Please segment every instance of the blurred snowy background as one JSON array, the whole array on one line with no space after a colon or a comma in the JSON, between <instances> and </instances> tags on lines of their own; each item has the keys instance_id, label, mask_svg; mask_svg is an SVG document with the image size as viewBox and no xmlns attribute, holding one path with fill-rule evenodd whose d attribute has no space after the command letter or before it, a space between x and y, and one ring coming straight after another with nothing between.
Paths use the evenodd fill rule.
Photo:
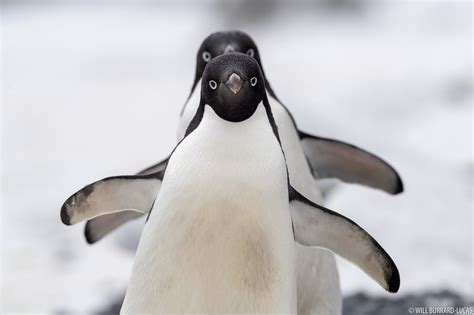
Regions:
<instances>
[{"instance_id":1,"label":"blurred snowy background","mask_svg":"<svg viewBox=\"0 0 474 315\"><path fill-rule=\"evenodd\" d=\"M108 308L125 290L142 221L134 222L94 246L87 245L83 237L83 225L65 227L59 219L59 207L69 195L86 184L107 176L133 173L166 156L174 146L179 113L189 92L194 75L195 54L204 37L217 30L240 29L249 33L259 46L265 70L276 92L292 111L301 130L354 143L383 157L399 171L405 183L405 193L395 197L374 190L340 183L326 201L327 205L352 218L374 235L395 260L400 270L402 281L399 294L389 296L359 270L340 260L341 283L346 299L346 314L406 314L408 306L420 306L423 301L399 299L432 295L430 303L462 303L473 298L472 179L474 171L472 152L472 1L402 1L382 2L341 0L333 1L165 1L2 1L2 39L2 207L1 212L2 262L1 295L2 314L27 313L94 313ZM386 311L381 305L391 301L403 308Z\"/></svg>"}]
</instances>

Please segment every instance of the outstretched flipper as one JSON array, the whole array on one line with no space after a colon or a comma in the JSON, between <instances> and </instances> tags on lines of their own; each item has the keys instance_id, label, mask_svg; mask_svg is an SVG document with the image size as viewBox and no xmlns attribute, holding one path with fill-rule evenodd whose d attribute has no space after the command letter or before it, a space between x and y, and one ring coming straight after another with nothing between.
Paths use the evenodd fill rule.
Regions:
<instances>
[{"instance_id":1,"label":"outstretched flipper","mask_svg":"<svg viewBox=\"0 0 474 315\"><path fill-rule=\"evenodd\" d=\"M372 236L351 220L335 212L314 203L309 200L290 187L290 207L296 241L303 245L308 246L320 247L328 249L358 266L362 270L378 283L386 290L393 293L398 291L400 283L400 278L398 270L392 259Z\"/></svg>"},{"instance_id":2,"label":"outstretched flipper","mask_svg":"<svg viewBox=\"0 0 474 315\"><path fill-rule=\"evenodd\" d=\"M118 212L102 215L98 217L88 220L85 226L84 233L86 240L90 245L100 240L105 236L117 228L126 223L135 219L137 219L145 215L144 213L129 210L125 210L127 211Z\"/></svg>"},{"instance_id":3,"label":"outstretched flipper","mask_svg":"<svg viewBox=\"0 0 474 315\"><path fill-rule=\"evenodd\" d=\"M165 169L169 159L169 157L137 173L137 175L147 175L163 171Z\"/></svg>"},{"instance_id":4,"label":"outstretched flipper","mask_svg":"<svg viewBox=\"0 0 474 315\"><path fill-rule=\"evenodd\" d=\"M382 190L391 194L397 194L403 192L403 184L401 179L395 169L382 159L360 148L340 141L313 136L300 131L300 136L303 149L317 178L337 178L345 182L356 183Z\"/></svg>"},{"instance_id":5,"label":"outstretched flipper","mask_svg":"<svg viewBox=\"0 0 474 315\"><path fill-rule=\"evenodd\" d=\"M74 194L66 200L61 209L61 219L64 224L70 225L106 214L129 210L141 213L146 213L150 211L160 188L164 172L159 172L154 174L142 176L128 176L110 177L96 182L85 187Z\"/></svg>"},{"instance_id":6,"label":"outstretched flipper","mask_svg":"<svg viewBox=\"0 0 474 315\"><path fill-rule=\"evenodd\" d=\"M114 230L127 222L141 217L144 213L133 211L128 210L126 211L116 212L107 214L94 218L90 219L86 224L85 228L84 233L86 240L90 245L100 240L105 236ZM159 172L163 172L166 167L169 158L167 158L149 167L136 174L139 175L147 175Z\"/></svg>"}]
</instances>

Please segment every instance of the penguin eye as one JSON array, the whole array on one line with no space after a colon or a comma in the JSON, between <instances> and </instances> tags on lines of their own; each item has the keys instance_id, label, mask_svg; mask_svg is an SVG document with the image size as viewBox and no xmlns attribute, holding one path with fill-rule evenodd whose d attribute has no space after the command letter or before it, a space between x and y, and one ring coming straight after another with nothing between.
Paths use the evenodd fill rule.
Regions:
<instances>
[{"instance_id":1,"label":"penguin eye","mask_svg":"<svg viewBox=\"0 0 474 315\"><path fill-rule=\"evenodd\" d=\"M252 57L254 57L254 53L255 55L254 50L254 49L251 48L247 50L246 54Z\"/></svg>"},{"instance_id":2,"label":"penguin eye","mask_svg":"<svg viewBox=\"0 0 474 315\"><path fill-rule=\"evenodd\" d=\"M217 88L217 84L216 81L212 80L210 80L209 83L210 88L213 90L215 90Z\"/></svg>"},{"instance_id":3,"label":"penguin eye","mask_svg":"<svg viewBox=\"0 0 474 315\"><path fill-rule=\"evenodd\" d=\"M250 83L253 88L257 83L257 78L256 77L252 77L250 80Z\"/></svg>"},{"instance_id":4,"label":"penguin eye","mask_svg":"<svg viewBox=\"0 0 474 315\"><path fill-rule=\"evenodd\" d=\"M204 51L202 54L202 57L205 62L207 62L211 59L211 55L208 51Z\"/></svg>"}]
</instances>

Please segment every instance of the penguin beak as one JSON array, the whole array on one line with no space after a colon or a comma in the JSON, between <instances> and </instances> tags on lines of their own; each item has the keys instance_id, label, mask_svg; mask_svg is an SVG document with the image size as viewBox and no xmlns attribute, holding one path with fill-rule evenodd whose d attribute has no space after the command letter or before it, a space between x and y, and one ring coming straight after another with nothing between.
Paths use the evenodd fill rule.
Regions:
<instances>
[{"instance_id":1,"label":"penguin beak","mask_svg":"<svg viewBox=\"0 0 474 315\"><path fill-rule=\"evenodd\" d=\"M235 50L235 48L231 45L227 45L224 50L224 54L232 52L236 51Z\"/></svg>"},{"instance_id":2,"label":"penguin beak","mask_svg":"<svg viewBox=\"0 0 474 315\"><path fill-rule=\"evenodd\" d=\"M242 87L244 82L243 81L238 74L234 73L232 73L229 78L225 83L225 86L231 90L234 94L236 94L240 91Z\"/></svg>"}]
</instances>

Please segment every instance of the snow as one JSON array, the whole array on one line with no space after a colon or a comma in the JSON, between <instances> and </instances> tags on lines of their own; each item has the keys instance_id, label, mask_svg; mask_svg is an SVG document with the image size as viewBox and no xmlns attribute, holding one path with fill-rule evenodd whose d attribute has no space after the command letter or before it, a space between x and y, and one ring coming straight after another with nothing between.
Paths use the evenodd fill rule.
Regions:
<instances>
[{"instance_id":1,"label":"snow","mask_svg":"<svg viewBox=\"0 0 474 315\"><path fill-rule=\"evenodd\" d=\"M102 5L41 5L29 4L4 6L2 13L2 281L2 313L90 312L99 308L124 291L133 259L131 248L138 237L142 222L136 222L94 246L87 245L82 236L83 226L65 227L59 219L59 207L69 195L86 184L107 176L133 173L166 156L174 147L179 113L189 91L194 74L195 54L203 38L215 30L239 28L251 34L259 45L265 70L276 92L292 111L302 130L356 144L378 154L399 170L405 183L405 193L396 197L354 185L338 185L325 205L352 218L372 234L392 256L400 269L402 280L400 294L447 288L471 296L473 283L472 200L472 4L468 1L449 2L445 1L397 2L364 6L348 11L309 4L269 6L268 11L252 8L242 13L238 2L228 5L213 3L114 5L110 2ZM375 295L387 295L361 271L340 260L342 288L346 294L362 291Z\"/></svg>"}]
</instances>

